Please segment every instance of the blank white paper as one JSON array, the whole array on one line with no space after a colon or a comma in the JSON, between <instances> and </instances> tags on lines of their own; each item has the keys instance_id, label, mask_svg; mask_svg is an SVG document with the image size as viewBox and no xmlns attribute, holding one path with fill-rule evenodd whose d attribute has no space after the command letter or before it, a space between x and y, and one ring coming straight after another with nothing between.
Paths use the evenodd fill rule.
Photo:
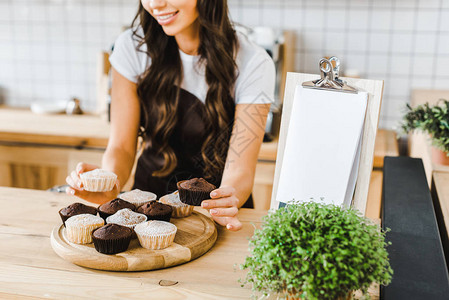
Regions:
<instances>
[{"instance_id":1,"label":"blank white paper","mask_svg":"<svg viewBox=\"0 0 449 300\"><path fill-rule=\"evenodd\" d=\"M277 190L276 201L287 203L292 200L308 201L312 198L316 201L322 198L325 203L332 203L336 205L351 204L357 175L363 129L367 104L368 95L365 91L354 94L304 88L299 84L296 88L293 103Z\"/></svg>"}]
</instances>

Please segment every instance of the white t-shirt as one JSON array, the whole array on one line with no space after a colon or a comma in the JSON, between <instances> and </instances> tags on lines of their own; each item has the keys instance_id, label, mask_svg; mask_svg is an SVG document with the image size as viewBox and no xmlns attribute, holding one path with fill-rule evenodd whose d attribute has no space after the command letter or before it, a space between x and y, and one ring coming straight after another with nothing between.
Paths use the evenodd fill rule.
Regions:
<instances>
[{"instance_id":1,"label":"white t-shirt","mask_svg":"<svg viewBox=\"0 0 449 300\"><path fill-rule=\"evenodd\" d=\"M246 37L243 33L237 32L238 44L238 50L236 61L238 70L235 85L235 89L232 94L234 97L236 104L247 104L252 103L256 104L273 103L274 99L275 77L275 69L273 61L264 49L255 44ZM138 43L133 37L131 28L121 34L117 39L115 43L113 52L110 57L110 63L119 73L132 82L136 83L139 76L150 66L151 60L149 56L144 51L146 51L146 43L141 46L141 51L137 51ZM196 96L200 100L204 103L206 98L208 87L205 78L205 68L204 64L198 64L199 56L195 56L189 55L179 50L183 68L183 80L181 84L181 88Z\"/></svg>"}]
</instances>

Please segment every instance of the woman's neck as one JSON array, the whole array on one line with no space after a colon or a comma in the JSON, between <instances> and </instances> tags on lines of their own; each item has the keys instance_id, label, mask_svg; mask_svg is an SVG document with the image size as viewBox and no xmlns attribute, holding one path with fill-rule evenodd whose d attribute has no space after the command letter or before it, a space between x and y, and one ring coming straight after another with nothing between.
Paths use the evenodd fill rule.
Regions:
<instances>
[{"instance_id":1,"label":"woman's neck","mask_svg":"<svg viewBox=\"0 0 449 300\"><path fill-rule=\"evenodd\" d=\"M181 51L189 55L197 55L200 42L199 33L199 23L197 19L194 23L183 31L175 35L175 38L179 48Z\"/></svg>"}]
</instances>

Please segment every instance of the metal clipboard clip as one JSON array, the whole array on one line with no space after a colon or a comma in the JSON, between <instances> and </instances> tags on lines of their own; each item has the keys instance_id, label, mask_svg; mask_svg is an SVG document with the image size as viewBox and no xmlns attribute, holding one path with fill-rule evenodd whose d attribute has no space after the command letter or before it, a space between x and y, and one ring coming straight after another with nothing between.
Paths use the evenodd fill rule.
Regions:
<instances>
[{"instance_id":1,"label":"metal clipboard clip","mask_svg":"<svg viewBox=\"0 0 449 300\"><path fill-rule=\"evenodd\" d=\"M357 89L353 87L348 85L342 80L339 78L340 60L334 56L328 59L322 58L319 63L321 74L321 78L316 80L305 82L301 85L304 86L302 87L315 89L335 91L349 93L358 93ZM332 62L335 62L335 67L333 67Z\"/></svg>"}]
</instances>

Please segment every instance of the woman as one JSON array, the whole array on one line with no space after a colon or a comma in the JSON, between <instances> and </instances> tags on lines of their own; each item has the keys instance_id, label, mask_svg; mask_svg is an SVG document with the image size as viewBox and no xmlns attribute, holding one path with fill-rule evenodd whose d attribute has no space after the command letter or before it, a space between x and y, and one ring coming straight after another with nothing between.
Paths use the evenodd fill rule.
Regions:
<instances>
[{"instance_id":1,"label":"woman","mask_svg":"<svg viewBox=\"0 0 449 300\"><path fill-rule=\"evenodd\" d=\"M228 18L226 0L142 0L131 29L121 34L117 40L110 60L112 68L111 132L107 148L103 157L102 168L110 170L118 175L118 183L113 191L104 193L91 193L83 190L79 174L98 167L82 163L67 177L68 193L98 204L104 203L116 197L120 190L120 183L127 182L136 154L137 138L140 133L147 143L138 161L133 188L155 192L159 197L175 190L177 181L200 176L219 187L210 193L211 199L202 202L202 207L209 209L214 220L230 230L238 230L242 227L237 217L238 210L250 197L258 154L263 137L266 119L274 91L274 64L265 51L252 43L243 35L234 31Z\"/></svg>"}]
</instances>

